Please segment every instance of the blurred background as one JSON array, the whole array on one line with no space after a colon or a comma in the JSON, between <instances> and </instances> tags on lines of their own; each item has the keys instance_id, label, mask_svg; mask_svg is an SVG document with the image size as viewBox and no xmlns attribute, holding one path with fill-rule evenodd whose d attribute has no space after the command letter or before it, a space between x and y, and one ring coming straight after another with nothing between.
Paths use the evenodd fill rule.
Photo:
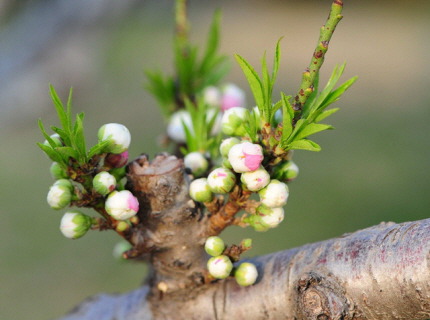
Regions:
<instances>
[{"instance_id":1,"label":"blurred background","mask_svg":"<svg viewBox=\"0 0 430 320\"><path fill-rule=\"evenodd\" d=\"M119 239L113 232L91 232L82 239L71 242L57 230L62 214L48 208L46 194L52 182L49 172L50 162L35 144L44 140L37 127L37 119L42 118L46 125L59 124L47 91L51 82L64 100L70 87L74 86L74 112L86 112L86 133L89 143L95 143L98 128L105 123L116 122L126 124L132 133L131 158L143 152L151 154L161 151L156 138L163 133L162 118L153 98L143 89L145 82L144 69L172 70L173 1L101 0L0 0L0 143L2 150L0 158L0 217L0 319L50 319L59 317L87 297L102 292L119 293L138 288L148 270L145 265L113 260L112 248ZM430 205L430 126L430 70L429 55L430 1L353 1L345 0L344 17L333 37L320 78L325 81L335 65L348 61L344 80L358 74L359 80L337 105L342 110L330 119L336 130L317 135L315 139L323 148L320 153L296 152L295 159L300 168L300 176L293 184L284 222L275 230L263 234L231 227L224 236L227 242L238 242L244 237L253 237L255 246L248 255L259 255L329 238L386 221L400 222L428 218ZM296 93L302 73L308 64L318 36L319 28L326 20L331 1L253 0L217 1L191 0L189 13L192 25L192 40L202 44L214 10L221 7L223 14L221 51L230 56L238 52L256 66L265 50L272 56L277 39L282 36L282 65L276 92ZM246 89L246 82L238 67L231 58L231 72L226 80ZM249 106L254 105L247 88Z\"/></svg>"}]
</instances>

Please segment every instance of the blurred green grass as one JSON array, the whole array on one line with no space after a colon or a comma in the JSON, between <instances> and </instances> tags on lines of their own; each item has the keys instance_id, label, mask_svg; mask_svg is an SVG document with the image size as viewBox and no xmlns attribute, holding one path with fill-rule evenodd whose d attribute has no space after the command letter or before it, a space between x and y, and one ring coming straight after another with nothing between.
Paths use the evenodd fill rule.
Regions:
<instances>
[{"instance_id":1,"label":"blurred green grass","mask_svg":"<svg viewBox=\"0 0 430 320\"><path fill-rule=\"evenodd\" d=\"M236 242L245 237L254 238L254 247L248 255L258 255L336 236L385 221L399 222L427 218L430 201L429 138L430 94L426 87L429 82L430 67L425 61L430 44L425 32L429 27L429 12L412 6L386 8L381 5L361 6L355 3L345 9L345 17L335 35L329 50L323 76L327 77L334 64L348 60L347 76L359 75L359 79L338 105L343 109L333 117L335 130L315 136L324 149L319 153L297 152L294 157L300 168L299 178L292 185L285 220L280 227L267 233L231 228L225 232L226 242ZM46 319L58 317L88 296L102 292L122 292L136 288L143 280L147 270L143 264L116 262L111 255L112 247L119 239L112 233L92 233L78 241L66 240L58 230L61 214L50 209L46 203L46 193L51 182L48 170L50 163L34 143L43 140L37 128L36 119L27 119L24 114L20 122L1 129L2 156L0 160L0 193L2 201L0 231L3 239L0 243L1 261L0 319ZM157 6L149 7L145 11L137 12L106 32L100 40L103 49L97 63L96 79L91 87L75 90L75 112L86 111L86 131L89 142L95 142L98 126L113 121L126 124L132 133L131 155L136 156L142 152L152 155L160 150L156 139L162 132L162 119L151 97L142 89L144 81L143 69L158 67L171 71L171 23L168 19L170 13ZM326 16L326 8L287 2L272 1L269 6L253 0L247 11L238 13L247 2L239 1L229 4L223 2L224 16L222 50L229 55L238 52L256 65L266 48L270 57L277 39L284 34L282 68L278 90L287 88L287 93L293 93L298 84L300 73L307 64L320 26ZM202 42L213 4L196 2L192 10L195 40ZM58 124L51 106L40 111L45 124ZM232 73L228 79L245 87L244 78L232 60ZM264 21L254 22L257 17L266 17ZM409 25L399 25L400 17ZM300 24L301 32L294 32Z\"/></svg>"}]
</instances>

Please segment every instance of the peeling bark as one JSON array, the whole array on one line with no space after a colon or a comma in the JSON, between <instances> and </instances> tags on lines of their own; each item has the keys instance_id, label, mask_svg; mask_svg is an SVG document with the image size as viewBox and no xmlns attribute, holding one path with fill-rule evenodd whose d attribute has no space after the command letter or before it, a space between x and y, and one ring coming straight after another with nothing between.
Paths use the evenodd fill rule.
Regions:
<instances>
[{"instance_id":1,"label":"peeling bark","mask_svg":"<svg viewBox=\"0 0 430 320\"><path fill-rule=\"evenodd\" d=\"M188 179L181 160L162 153L151 162L144 155L129 165L129 187L139 199L141 208L138 214L140 221L127 235L135 247L129 255L147 259L153 267L153 274L147 285L128 294L116 296L101 295L86 301L64 318L68 320L77 319L200 319L298 319L321 320L337 319L350 320L379 319L430 319L430 219L400 224L386 223L329 240L252 259L260 272L256 284L246 288L238 286L233 278L214 282L208 275L205 266L208 258L203 249L203 244L207 236L211 234L211 221L217 215L215 211L203 214L202 208L188 197Z\"/></svg>"}]
</instances>

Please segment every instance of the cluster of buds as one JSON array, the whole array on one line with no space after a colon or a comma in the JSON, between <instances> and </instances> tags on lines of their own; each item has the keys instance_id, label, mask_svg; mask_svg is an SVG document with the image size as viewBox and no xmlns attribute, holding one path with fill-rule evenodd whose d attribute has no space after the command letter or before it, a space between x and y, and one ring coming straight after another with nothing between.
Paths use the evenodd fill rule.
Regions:
<instances>
[{"instance_id":1,"label":"cluster of buds","mask_svg":"<svg viewBox=\"0 0 430 320\"><path fill-rule=\"evenodd\" d=\"M225 248L224 241L220 237L212 236L205 241L205 251L212 256L207 263L208 270L211 276L217 279L224 279L233 274L237 283L241 286L249 286L254 284L258 276L258 271L254 264L247 262L242 263L236 268L234 268L233 263L230 257L224 254Z\"/></svg>"},{"instance_id":2,"label":"cluster of buds","mask_svg":"<svg viewBox=\"0 0 430 320\"><path fill-rule=\"evenodd\" d=\"M80 201L82 197L86 194L104 203L104 209L110 216L116 220L120 220L118 226L123 229L122 223L136 215L139 209L139 204L137 198L132 195L130 191L124 190L119 181L125 176L125 166L128 161L128 148L130 144L131 138L129 130L124 125L113 123L103 125L99 130L98 135L99 143L108 142L102 151L105 155L96 166L94 171L98 173L91 177L92 181L92 185L81 185L70 177L68 173L70 169L62 164L55 162L51 165L50 170L51 174L56 181L50 188L47 197L48 204L54 209L63 209L72 204L72 201ZM65 213L61 221L60 228L61 232L68 238L75 239L82 237L96 222L96 220L78 211L70 211ZM53 135L50 137L54 143L62 146L62 142L59 136Z\"/></svg>"},{"instance_id":3,"label":"cluster of buds","mask_svg":"<svg viewBox=\"0 0 430 320\"><path fill-rule=\"evenodd\" d=\"M208 107L206 114L206 121L208 124L217 112L218 114L215 120L210 135L215 136L220 133L222 124L221 121L223 113L235 107L243 107L245 103L245 93L240 88L233 84L227 84L220 89L213 86L206 87L203 91L203 101ZM170 117L167 127L167 134L170 139L177 143L186 143L186 135L184 125L189 129L191 134L194 134L193 129L191 116L189 112L185 110L180 110L173 113Z\"/></svg>"}]
</instances>

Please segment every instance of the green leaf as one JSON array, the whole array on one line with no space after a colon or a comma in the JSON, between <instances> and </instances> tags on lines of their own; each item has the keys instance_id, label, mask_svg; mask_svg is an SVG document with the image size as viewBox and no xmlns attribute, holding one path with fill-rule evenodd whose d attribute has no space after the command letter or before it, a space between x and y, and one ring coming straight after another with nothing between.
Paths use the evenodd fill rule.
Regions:
<instances>
[{"instance_id":1,"label":"green leaf","mask_svg":"<svg viewBox=\"0 0 430 320\"><path fill-rule=\"evenodd\" d=\"M298 134L302 129L304 127L308 124L308 120L306 119L299 119L296 124L291 134L285 142L287 144L291 143L292 141L296 140L296 137Z\"/></svg>"},{"instance_id":2,"label":"green leaf","mask_svg":"<svg viewBox=\"0 0 430 320\"><path fill-rule=\"evenodd\" d=\"M314 121L317 122L319 122L331 115L337 112L340 108L332 108L334 109L325 110L320 113L315 119Z\"/></svg>"},{"instance_id":3,"label":"green leaf","mask_svg":"<svg viewBox=\"0 0 430 320\"><path fill-rule=\"evenodd\" d=\"M61 124L63 128L67 133L71 133L71 119L69 118L67 113L65 112L64 107L53 86L51 84L50 86L50 94L59 118Z\"/></svg>"},{"instance_id":4,"label":"green leaf","mask_svg":"<svg viewBox=\"0 0 430 320\"><path fill-rule=\"evenodd\" d=\"M282 123L283 127L282 129L281 146L284 141L286 142L291 134L293 130L292 120L293 120L294 115L294 111L289 101L290 97L292 96L287 96L283 93L281 93L281 98L283 110L283 121Z\"/></svg>"},{"instance_id":5,"label":"green leaf","mask_svg":"<svg viewBox=\"0 0 430 320\"><path fill-rule=\"evenodd\" d=\"M56 150L62 157L65 160L62 162L68 163L68 161L70 157L76 160L79 160L79 154L74 148L65 146L67 147L57 147Z\"/></svg>"},{"instance_id":6,"label":"green leaf","mask_svg":"<svg viewBox=\"0 0 430 320\"><path fill-rule=\"evenodd\" d=\"M73 133L74 137L74 141L76 148L77 153L81 156L77 159L81 162L86 162L86 145L84 133L83 123L84 117L84 113L80 113L76 115L76 120Z\"/></svg>"},{"instance_id":7,"label":"green leaf","mask_svg":"<svg viewBox=\"0 0 430 320\"><path fill-rule=\"evenodd\" d=\"M218 9L214 15L210 29L208 34L208 38L206 48L200 68L200 72L203 74L207 72L210 68L210 65L216 54L218 48L219 42L219 28L221 17L221 13Z\"/></svg>"},{"instance_id":8,"label":"green leaf","mask_svg":"<svg viewBox=\"0 0 430 320\"><path fill-rule=\"evenodd\" d=\"M249 84L252 92L254 96L255 101L259 109L264 107L265 104L263 87L262 83L258 75L251 65L241 56L236 54L235 57L237 61L242 69Z\"/></svg>"},{"instance_id":9,"label":"green leaf","mask_svg":"<svg viewBox=\"0 0 430 320\"><path fill-rule=\"evenodd\" d=\"M283 38L282 36L278 41L276 46L274 59L273 66L271 82L272 87L273 87L275 82L276 82L277 75L279 70L281 54L280 45L280 43Z\"/></svg>"},{"instance_id":10,"label":"green leaf","mask_svg":"<svg viewBox=\"0 0 430 320\"><path fill-rule=\"evenodd\" d=\"M313 107L314 103L315 102L318 95L319 85L319 78L320 73L318 72L315 78L314 83L313 92L311 93L306 101L305 105L303 107L302 116L303 118L307 118L312 107Z\"/></svg>"},{"instance_id":11,"label":"green leaf","mask_svg":"<svg viewBox=\"0 0 430 320\"><path fill-rule=\"evenodd\" d=\"M300 140L309 136L316 133L326 130L333 129L333 127L329 125L324 124L310 123L307 125L301 130L300 131L295 138L295 140Z\"/></svg>"},{"instance_id":12,"label":"green leaf","mask_svg":"<svg viewBox=\"0 0 430 320\"><path fill-rule=\"evenodd\" d=\"M325 108L332 103L336 102L347 89L359 78L355 76L356 77L351 78L341 85L335 90L331 92L323 102L320 108Z\"/></svg>"},{"instance_id":13,"label":"green leaf","mask_svg":"<svg viewBox=\"0 0 430 320\"><path fill-rule=\"evenodd\" d=\"M287 146L287 149L304 150L312 151L316 151L317 152L321 150L321 147L316 143L310 140L304 139L300 140L298 140L294 141Z\"/></svg>"},{"instance_id":14,"label":"green leaf","mask_svg":"<svg viewBox=\"0 0 430 320\"><path fill-rule=\"evenodd\" d=\"M63 159L59 153L49 146L45 145L42 143L37 143L37 144L48 156L52 161L60 163L64 163Z\"/></svg>"},{"instance_id":15,"label":"green leaf","mask_svg":"<svg viewBox=\"0 0 430 320\"><path fill-rule=\"evenodd\" d=\"M106 141L103 141L90 148L89 152L88 153L88 159L90 159L95 155L105 153L105 149L110 143L110 141L108 140L104 140Z\"/></svg>"}]
</instances>

